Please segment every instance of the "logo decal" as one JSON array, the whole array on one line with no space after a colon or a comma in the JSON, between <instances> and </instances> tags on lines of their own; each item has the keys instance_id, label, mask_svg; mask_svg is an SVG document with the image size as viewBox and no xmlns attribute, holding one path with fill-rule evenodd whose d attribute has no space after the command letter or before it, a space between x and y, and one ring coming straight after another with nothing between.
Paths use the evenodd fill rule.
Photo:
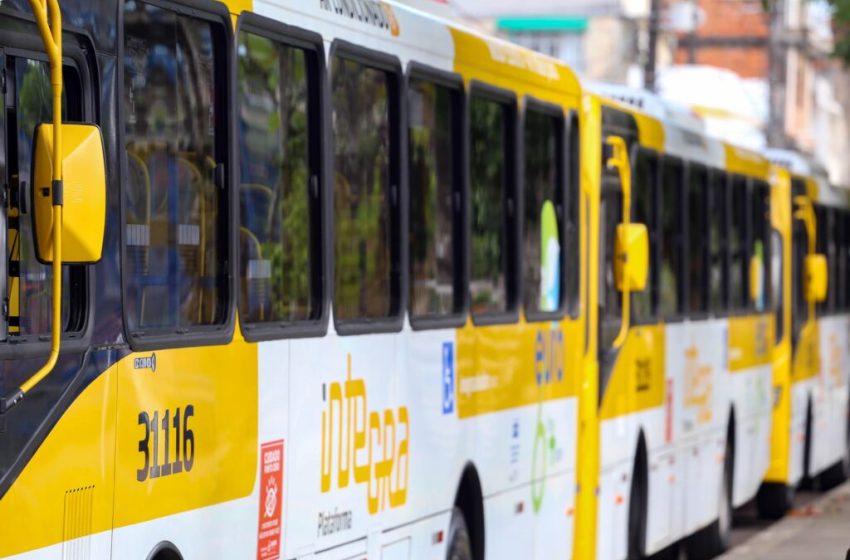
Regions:
<instances>
[{"instance_id":1,"label":"logo decal","mask_svg":"<svg viewBox=\"0 0 850 560\"><path fill-rule=\"evenodd\" d=\"M347 360L347 374L345 382L330 383L326 409L322 411L321 464L321 493L331 491L334 469L336 473L336 488L341 489L348 487L352 478L355 484L365 484L367 488L367 505L370 514L375 514L387 508L395 508L406 504L408 483L410 422L407 407L370 412L367 406L367 394L365 380L352 378L351 355Z\"/></svg>"},{"instance_id":2,"label":"logo decal","mask_svg":"<svg viewBox=\"0 0 850 560\"><path fill-rule=\"evenodd\" d=\"M261 470L258 531L257 560L276 560L280 557L281 537L281 506L283 499L283 470L284 444L283 439L263 444L261 448Z\"/></svg>"},{"instance_id":3,"label":"logo decal","mask_svg":"<svg viewBox=\"0 0 850 560\"><path fill-rule=\"evenodd\" d=\"M153 372L157 371L156 370L156 356L154 352L150 356L144 357L140 357L134 358L134 369L138 370L143 369L149 369Z\"/></svg>"},{"instance_id":4,"label":"logo decal","mask_svg":"<svg viewBox=\"0 0 850 560\"><path fill-rule=\"evenodd\" d=\"M442 410L443 414L451 414L454 410L454 393L455 389L454 376L454 367L453 342L444 342L442 346Z\"/></svg>"}]
</instances>

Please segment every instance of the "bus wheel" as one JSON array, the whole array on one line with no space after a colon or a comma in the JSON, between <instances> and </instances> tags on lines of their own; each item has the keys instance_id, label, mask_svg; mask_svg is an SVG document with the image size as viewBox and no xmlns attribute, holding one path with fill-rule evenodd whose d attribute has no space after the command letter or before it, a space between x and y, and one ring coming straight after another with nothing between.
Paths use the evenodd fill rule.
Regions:
<instances>
[{"instance_id":1,"label":"bus wheel","mask_svg":"<svg viewBox=\"0 0 850 560\"><path fill-rule=\"evenodd\" d=\"M793 485L765 482L760 486L756 499L756 503L759 516L763 519L778 519L782 517L792 508L795 497L795 489Z\"/></svg>"},{"instance_id":2,"label":"bus wheel","mask_svg":"<svg viewBox=\"0 0 850 560\"><path fill-rule=\"evenodd\" d=\"M687 556L689 560L709 559L726 551L729 547L731 532L733 511L732 502L732 490L733 454L732 447L727 442L727 447L718 499L718 517L713 523L699 531L688 540L687 549Z\"/></svg>"},{"instance_id":3,"label":"bus wheel","mask_svg":"<svg viewBox=\"0 0 850 560\"><path fill-rule=\"evenodd\" d=\"M446 556L446 560L473 560L471 541L467 529L465 519L463 513L459 508L455 507L452 514L449 531L448 546Z\"/></svg>"},{"instance_id":4,"label":"bus wheel","mask_svg":"<svg viewBox=\"0 0 850 560\"><path fill-rule=\"evenodd\" d=\"M636 455L632 478L629 502L627 544L627 560L639 560L645 558L647 485L647 474L645 448L641 438Z\"/></svg>"}]
</instances>

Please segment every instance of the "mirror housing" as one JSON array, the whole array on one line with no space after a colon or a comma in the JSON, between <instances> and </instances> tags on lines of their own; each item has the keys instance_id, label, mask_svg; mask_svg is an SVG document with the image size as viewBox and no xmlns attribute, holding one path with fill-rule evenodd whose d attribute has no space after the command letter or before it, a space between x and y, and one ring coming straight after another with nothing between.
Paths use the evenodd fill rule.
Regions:
<instances>
[{"instance_id":1,"label":"mirror housing","mask_svg":"<svg viewBox=\"0 0 850 560\"><path fill-rule=\"evenodd\" d=\"M750 260L749 267L749 295L751 301L760 302L764 296L763 292L764 280L763 276L765 271L764 268L763 257L760 255L753 255Z\"/></svg>"},{"instance_id":2,"label":"mirror housing","mask_svg":"<svg viewBox=\"0 0 850 560\"><path fill-rule=\"evenodd\" d=\"M106 187L105 154L101 131L95 124L62 124L63 179L58 199L63 203L62 253L59 257L63 263L88 264L98 262L101 257L104 238L106 211ZM44 265L53 262L53 210L54 200L53 169L53 125L43 123L36 127L31 187L31 199L36 256Z\"/></svg>"},{"instance_id":3,"label":"mirror housing","mask_svg":"<svg viewBox=\"0 0 850 560\"><path fill-rule=\"evenodd\" d=\"M616 285L619 291L639 292L645 289L648 276L649 253L648 234L647 227L643 224L628 223L630 224L618 224L616 232L614 269Z\"/></svg>"},{"instance_id":4,"label":"mirror housing","mask_svg":"<svg viewBox=\"0 0 850 560\"><path fill-rule=\"evenodd\" d=\"M827 261L825 255L821 254L810 254L805 257L804 264L804 272L805 276L804 280L805 300L811 303L816 303L824 301L826 299L828 287L828 280Z\"/></svg>"}]
</instances>

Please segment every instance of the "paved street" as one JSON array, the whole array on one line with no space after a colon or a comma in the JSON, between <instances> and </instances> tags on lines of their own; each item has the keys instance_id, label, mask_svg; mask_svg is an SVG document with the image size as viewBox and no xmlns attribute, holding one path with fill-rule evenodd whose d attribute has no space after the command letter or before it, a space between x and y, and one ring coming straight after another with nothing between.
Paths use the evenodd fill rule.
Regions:
<instances>
[{"instance_id":1,"label":"paved street","mask_svg":"<svg viewBox=\"0 0 850 560\"><path fill-rule=\"evenodd\" d=\"M734 538L737 542L732 550L720 558L724 560L769 560L833 559L843 559L850 545L850 483L846 483L825 494L806 493L802 496L801 505L783 519L763 529L765 522L757 521L754 511L750 515L747 508L735 516L741 529L735 531Z\"/></svg>"}]
</instances>

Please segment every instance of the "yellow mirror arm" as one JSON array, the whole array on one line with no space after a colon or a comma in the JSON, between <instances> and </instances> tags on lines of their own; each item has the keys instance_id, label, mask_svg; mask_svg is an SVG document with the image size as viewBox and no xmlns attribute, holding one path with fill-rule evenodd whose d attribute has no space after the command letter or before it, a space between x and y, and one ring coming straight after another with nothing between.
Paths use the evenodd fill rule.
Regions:
<instances>
[{"instance_id":1,"label":"yellow mirror arm","mask_svg":"<svg viewBox=\"0 0 850 560\"><path fill-rule=\"evenodd\" d=\"M29 0L48 56L51 72L51 82L53 97L53 182L52 186L53 202L53 220L52 283L53 281L50 353L45 364L19 387L11 396L4 398L0 402L0 413L5 412L20 401L24 395L45 378L54 368L58 359L61 341L62 279L62 226L63 222L62 177L62 95L63 91L62 60L62 20L58 0ZM48 21L48 7L51 16Z\"/></svg>"},{"instance_id":2,"label":"yellow mirror arm","mask_svg":"<svg viewBox=\"0 0 850 560\"><path fill-rule=\"evenodd\" d=\"M622 137L612 135L606 138L607 143L612 146L612 155L606 163L609 169L616 168L619 173L621 186L623 211L622 218L622 223L626 225L630 224L631 202L631 170L629 161L627 145ZM628 332L630 321L630 292L629 285L624 285L621 294L622 299L621 308L621 324L619 332L613 343L613 348L620 348L625 342ZM616 258L628 259L628 254L620 256L615 255Z\"/></svg>"}]
</instances>

